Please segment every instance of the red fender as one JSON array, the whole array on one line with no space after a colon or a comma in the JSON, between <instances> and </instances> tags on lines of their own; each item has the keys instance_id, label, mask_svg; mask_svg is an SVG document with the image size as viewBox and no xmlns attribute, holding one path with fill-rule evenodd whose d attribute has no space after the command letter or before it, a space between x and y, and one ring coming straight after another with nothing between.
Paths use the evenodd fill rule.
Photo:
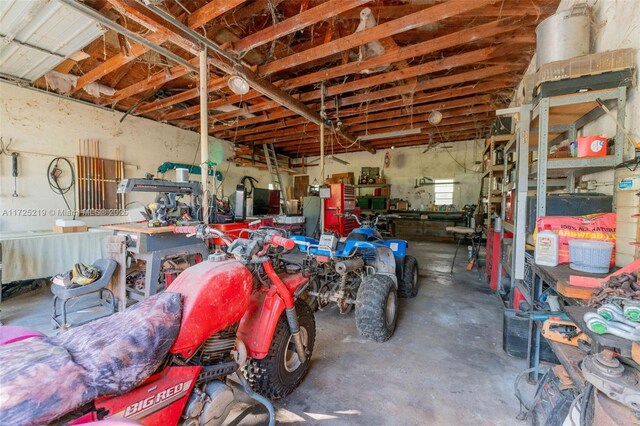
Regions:
<instances>
[{"instance_id":1,"label":"red fender","mask_svg":"<svg viewBox=\"0 0 640 426\"><path fill-rule=\"evenodd\" d=\"M208 338L223 329L237 322L242 318L246 311L253 285L251 273L246 267L236 260L227 260L219 262L206 261L193 266L182 272L171 285L169 291L181 294L183 299L183 308L180 331L170 351L173 354L179 354L186 358L190 357Z\"/></svg>"},{"instance_id":2,"label":"red fender","mask_svg":"<svg viewBox=\"0 0 640 426\"><path fill-rule=\"evenodd\" d=\"M253 292L249 301L249 305L245 314L240 322L237 334L246 346L249 358L264 359L268 353L271 342L279 319L286 307L283 298L279 295L275 286L272 286L268 288ZM299 274L279 274L278 278L284 286L279 288L287 288L289 295L293 294L297 288L306 283L308 279Z\"/></svg>"}]
</instances>

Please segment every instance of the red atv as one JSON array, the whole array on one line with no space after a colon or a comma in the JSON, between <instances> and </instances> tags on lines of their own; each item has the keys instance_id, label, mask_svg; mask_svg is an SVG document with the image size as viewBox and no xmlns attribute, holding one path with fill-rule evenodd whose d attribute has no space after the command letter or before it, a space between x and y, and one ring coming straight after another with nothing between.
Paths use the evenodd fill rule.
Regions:
<instances>
[{"instance_id":1,"label":"red atv","mask_svg":"<svg viewBox=\"0 0 640 426\"><path fill-rule=\"evenodd\" d=\"M295 299L304 290L307 280L302 273L275 272L272 261L280 251L293 249L294 243L273 229L250 231L250 238L239 238L232 242L220 231L201 225L197 227L176 227L173 232L195 234L202 238L220 237L228 244L226 253L216 252L206 261L186 269L165 291L122 312L70 330L57 336L49 337L28 334L0 342L0 379L5 397L0 398L0 424L37 424L53 422L85 423L102 419L117 418L134 419L146 425L219 425L226 419L234 400L233 389L226 379L236 371L245 391L269 410L271 424L275 422L275 412L268 398L279 398L288 395L300 384L308 369L315 339L315 320L312 312L304 302Z\"/></svg>"}]
</instances>

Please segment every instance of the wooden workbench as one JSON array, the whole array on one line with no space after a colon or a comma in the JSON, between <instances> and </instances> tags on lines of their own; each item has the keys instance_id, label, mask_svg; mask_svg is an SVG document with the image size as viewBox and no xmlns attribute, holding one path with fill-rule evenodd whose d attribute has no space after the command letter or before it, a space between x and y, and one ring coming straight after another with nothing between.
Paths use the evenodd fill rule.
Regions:
<instances>
[{"instance_id":1,"label":"wooden workbench","mask_svg":"<svg viewBox=\"0 0 640 426\"><path fill-rule=\"evenodd\" d=\"M174 225L169 226L157 227L148 227L146 222L135 222L133 223L129 223L106 225L101 226L101 228L113 230L118 231L136 233L140 233L148 235L152 235L166 233L173 233Z\"/></svg>"}]
</instances>

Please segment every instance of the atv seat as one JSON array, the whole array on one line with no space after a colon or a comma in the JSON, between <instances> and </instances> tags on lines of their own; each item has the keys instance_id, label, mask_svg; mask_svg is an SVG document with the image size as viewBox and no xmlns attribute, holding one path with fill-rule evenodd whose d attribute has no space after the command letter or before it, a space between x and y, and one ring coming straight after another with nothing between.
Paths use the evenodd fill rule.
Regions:
<instances>
[{"instance_id":1,"label":"atv seat","mask_svg":"<svg viewBox=\"0 0 640 426\"><path fill-rule=\"evenodd\" d=\"M56 336L48 337L33 337L0 346L0 380L3 396L0 400L0 424L47 424L101 396L118 395L127 392L145 380L160 367L177 336L180 326L182 306L180 293L164 292L138 303L124 311L69 330Z\"/></svg>"}]
</instances>

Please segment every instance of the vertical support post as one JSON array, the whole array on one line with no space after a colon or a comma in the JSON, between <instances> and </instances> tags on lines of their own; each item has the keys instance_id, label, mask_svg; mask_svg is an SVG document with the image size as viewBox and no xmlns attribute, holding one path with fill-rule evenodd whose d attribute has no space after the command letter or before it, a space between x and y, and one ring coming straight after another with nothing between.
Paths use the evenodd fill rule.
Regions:
<instances>
[{"instance_id":1,"label":"vertical support post","mask_svg":"<svg viewBox=\"0 0 640 426\"><path fill-rule=\"evenodd\" d=\"M320 176L321 174L319 182L322 186L325 182L324 181L325 153L325 147L324 132L325 128L324 121L326 118L326 114L324 102L325 94L325 86L323 81L321 84L321 104L320 115L323 122L320 126ZM321 227L320 232L323 233L325 228L325 220L324 201L322 198L320 201L320 223Z\"/></svg>"},{"instance_id":2,"label":"vertical support post","mask_svg":"<svg viewBox=\"0 0 640 426\"><path fill-rule=\"evenodd\" d=\"M548 153L548 144L550 99L544 97L539 104L540 111L539 116L538 143L537 176L537 202L536 217L545 216L546 212L547 179Z\"/></svg>"},{"instance_id":3,"label":"vertical support post","mask_svg":"<svg viewBox=\"0 0 640 426\"><path fill-rule=\"evenodd\" d=\"M516 147L516 166L517 170L516 181L516 196L514 210L514 233L512 263L512 272L514 280L524 280L525 249L526 235L527 201L529 170L528 162L531 115L531 105L528 104L521 107L517 146Z\"/></svg>"},{"instance_id":4,"label":"vertical support post","mask_svg":"<svg viewBox=\"0 0 640 426\"><path fill-rule=\"evenodd\" d=\"M621 125L624 125L625 121L626 99L626 86L622 86L618 88L617 109L617 117L616 134L614 144L614 148L615 164L617 165L623 162L625 147L625 135Z\"/></svg>"},{"instance_id":5,"label":"vertical support post","mask_svg":"<svg viewBox=\"0 0 640 426\"><path fill-rule=\"evenodd\" d=\"M106 242L106 257L113 260L117 263L116 269L107 287L109 289L113 292L115 299L114 303L116 303L117 311L121 311L125 309L127 305L126 276L127 262L126 236L122 235L112 235L107 237Z\"/></svg>"},{"instance_id":6,"label":"vertical support post","mask_svg":"<svg viewBox=\"0 0 640 426\"><path fill-rule=\"evenodd\" d=\"M567 176L567 181L568 179L567 185L569 193L575 193L576 182L575 175L572 169ZM571 143L576 140L577 134L576 123L569 124L568 135L568 139Z\"/></svg>"},{"instance_id":7,"label":"vertical support post","mask_svg":"<svg viewBox=\"0 0 640 426\"><path fill-rule=\"evenodd\" d=\"M202 201L202 220L204 224L208 224L209 218L209 209L208 173L208 75L207 48L204 46L199 55L199 78L200 112L200 151L201 167Z\"/></svg>"}]
</instances>

